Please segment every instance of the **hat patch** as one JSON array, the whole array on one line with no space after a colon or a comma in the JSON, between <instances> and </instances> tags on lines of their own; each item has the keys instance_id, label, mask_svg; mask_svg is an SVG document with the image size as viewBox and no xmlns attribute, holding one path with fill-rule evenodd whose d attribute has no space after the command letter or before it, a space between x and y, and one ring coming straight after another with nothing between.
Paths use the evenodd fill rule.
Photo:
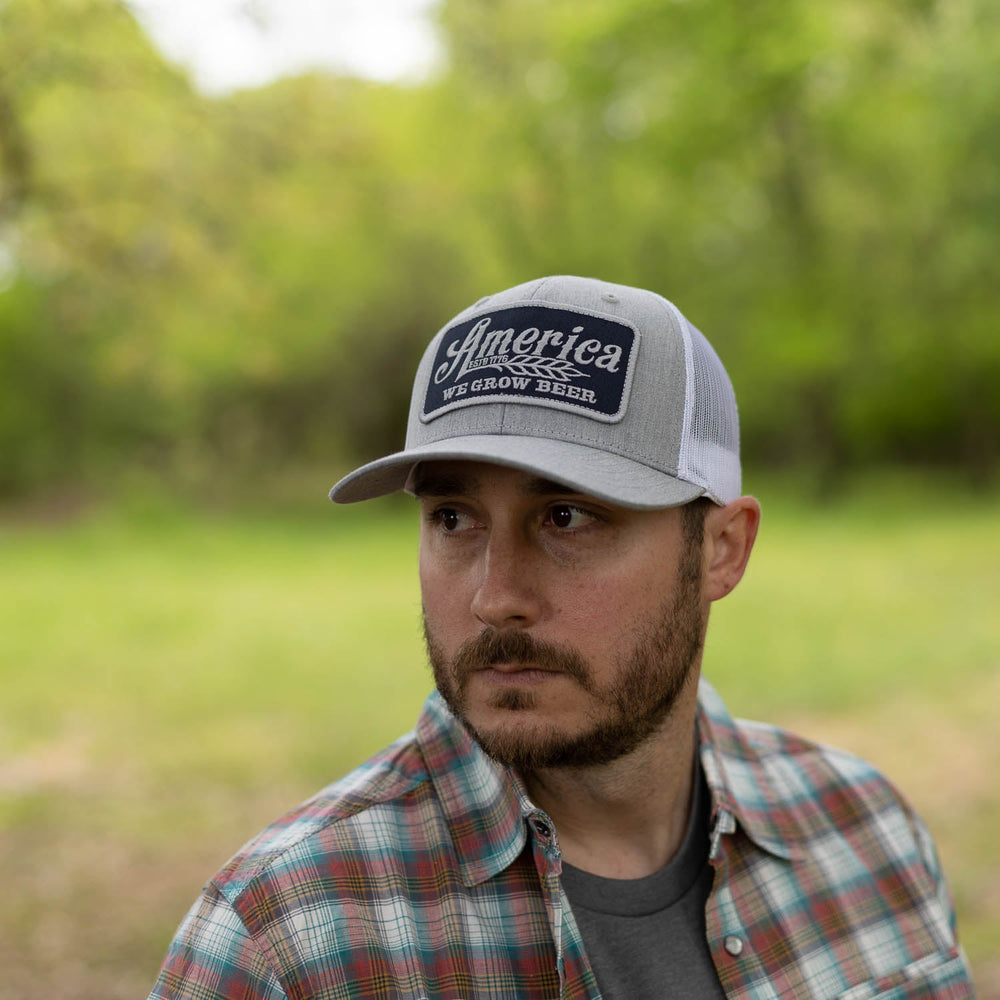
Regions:
<instances>
[{"instance_id":1,"label":"hat patch","mask_svg":"<svg viewBox=\"0 0 1000 1000\"><path fill-rule=\"evenodd\" d=\"M479 315L448 328L439 341L420 417L425 423L455 408L482 403L505 401L544 406L581 413L604 422L618 422L625 414L639 334L631 324L589 313L534 304L506 308Z\"/></svg>"}]
</instances>

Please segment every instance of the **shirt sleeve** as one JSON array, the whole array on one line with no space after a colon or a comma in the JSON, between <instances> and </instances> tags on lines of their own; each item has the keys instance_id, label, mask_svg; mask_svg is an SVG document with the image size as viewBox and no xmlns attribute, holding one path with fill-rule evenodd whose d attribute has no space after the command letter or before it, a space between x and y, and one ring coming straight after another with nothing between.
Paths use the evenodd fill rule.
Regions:
<instances>
[{"instance_id":1,"label":"shirt sleeve","mask_svg":"<svg viewBox=\"0 0 1000 1000\"><path fill-rule=\"evenodd\" d=\"M280 1000L288 1000L263 951L225 897L210 883L181 924L170 946L149 1000Z\"/></svg>"},{"instance_id":2,"label":"shirt sleeve","mask_svg":"<svg viewBox=\"0 0 1000 1000\"><path fill-rule=\"evenodd\" d=\"M975 995L971 969L964 951L958 941L956 913L952 896L940 862L935 843L930 832L921 819L912 809L907 809L914 833L914 837L924 864L935 885L936 894L942 912L946 918L954 958L931 974L930 982L936 977L935 985L938 991L934 995L974 999Z\"/></svg>"},{"instance_id":3,"label":"shirt sleeve","mask_svg":"<svg viewBox=\"0 0 1000 1000\"><path fill-rule=\"evenodd\" d=\"M915 840L926 868L935 883L936 891L943 912L947 915L952 941L957 943L957 921L953 899L944 874L932 835L921 819L911 809L908 814L914 830Z\"/></svg>"}]
</instances>

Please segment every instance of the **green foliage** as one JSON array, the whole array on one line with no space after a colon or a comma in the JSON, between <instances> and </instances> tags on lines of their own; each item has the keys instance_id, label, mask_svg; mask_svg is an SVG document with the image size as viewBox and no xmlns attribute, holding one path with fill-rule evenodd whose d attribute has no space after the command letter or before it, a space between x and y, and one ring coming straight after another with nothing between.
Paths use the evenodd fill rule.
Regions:
<instances>
[{"instance_id":1,"label":"green foliage","mask_svg":"<svg viewBox=\"0 0 1000 1000\"><path fill-rule=\"evenodd\" d=\"M885 458L963 463L973 471L995 466L1000 443L1000 342L995 334L996 297L990 269L996 245L1000 188L989 166L1000 149L995 113L997 75L973 69L997 58L996 6L989 4L843 4L706 2L665 4L510 1L505 3L445 3L444 14L466 112L484 120L482 152L504 148L505 156L492 158L480 207L510 221L497 229L530 272L572 267L666 290L717 343L738 388L749 456L840 467Z\"/></svg>"},{"instance_id":2,"label":"green foliage","mask_svg":"<svg viewBox=\"0 0 1000 1000\"><path fill-rule=\"evenodd\" d=\"M780 2L604 0L444 0L438 13L449 62L440 79L407 88L313 74L220 98L203 97L153 49L124 4L112 0L9 0L0 6L0 419L0 495L139 465L183 477L280 467L285 462L334 465L399 446L413 363L432 332L453 312L491 290L544 273L586 273L653 288L673 298L717 345L737 385L748 462L807 465L833 483L848 469L886 460L950 465L985 481L1000 462L1000 345L994 264L1000 220L997 6L986 1L896 0L888 4Z\"/></svg>"}]
</instances>

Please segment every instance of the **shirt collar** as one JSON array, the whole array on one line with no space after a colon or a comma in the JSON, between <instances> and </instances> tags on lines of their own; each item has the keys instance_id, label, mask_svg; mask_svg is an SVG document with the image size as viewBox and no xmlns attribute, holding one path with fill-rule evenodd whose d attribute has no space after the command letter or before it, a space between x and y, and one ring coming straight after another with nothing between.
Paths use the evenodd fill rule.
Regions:
<instances>
[{"instance_id":1,"label":"shirt collar","mask_svg":"<svg viewBox=\"0 0 1000 1000\"><path fill-rule=\"evenodd\" d=\"M778 747L774 743L775 733L786 742L792 738L771 727L732 719L719 695L706 679L700 678L697 721L701 762L713 799L713 826L721 819L721 833L733 832L732 822L727 829L725 813L731 815L755 843L772 854L787 859L800 855L804 838L816 824L816 804L800 787L793 789L789 782L794 780L789 765L791 746ZM756 730L770 734L770 740L753 740ZM781 780L785 770L786 783Z\"/></svg>"},{"instance_id":2,"label":"shirt collar","mask_svg":"<svg viewBox=\"0 0 1000 1000\"><path fill-rule=\"evenodd\" d=\"M510 865L524 848L527 836L525 818L535 810L518 776L489 758L450 711L437 691L428 696L416 726L416 737L451 836L465 885L475 885L490 879ZM713 801L713 825L723 812L733 817L756 844L773 854L786 859L800 854L802 841L816 807L808 797L790 801L789 789L783 791L773 763L788 754L767 754L761 745L750 740L754 724L737 724L712 686L702 677L699 684L697 721L700 758ZM732 832L733 826L721 826L720 833Z\"/></svg>"},{"instance_id":3,"label":"shirt collar","mask_svg":"<svg viewBox=\"0 0 1000 1000\"><path fill-rule=\"evenodd\" d=\"M523 850L527 836L524 819L533 809L519 779L487 756L447 707L436 690L426 700L416 726L416 738L452 839L464 883L469 886L484 882L509 866Z\"/></svg>"}]
</instances>

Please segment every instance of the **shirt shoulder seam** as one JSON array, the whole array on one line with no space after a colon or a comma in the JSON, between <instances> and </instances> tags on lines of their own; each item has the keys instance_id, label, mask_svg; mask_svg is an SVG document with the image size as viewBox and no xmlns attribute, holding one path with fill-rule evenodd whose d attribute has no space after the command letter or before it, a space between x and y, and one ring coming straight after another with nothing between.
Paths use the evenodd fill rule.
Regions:
<instances>
[{"instance_id":1,"label":"shirt shoulder seam","mask_svg":"<svg viewBox=\"0 0 1000 1000\"><path fill-rule=\"evenodd\" d=\"M310 838L333 826L346 822L373 808L401 800L429 781L430 777L423 763L421 752L415 740L405 737L383 751L369 762L314 795L270 824L236 853L209 882L233 907L250 886L275 864ZM364 775L364 768L373 764L371 773Z\"/></svg>"}]
</instances>

